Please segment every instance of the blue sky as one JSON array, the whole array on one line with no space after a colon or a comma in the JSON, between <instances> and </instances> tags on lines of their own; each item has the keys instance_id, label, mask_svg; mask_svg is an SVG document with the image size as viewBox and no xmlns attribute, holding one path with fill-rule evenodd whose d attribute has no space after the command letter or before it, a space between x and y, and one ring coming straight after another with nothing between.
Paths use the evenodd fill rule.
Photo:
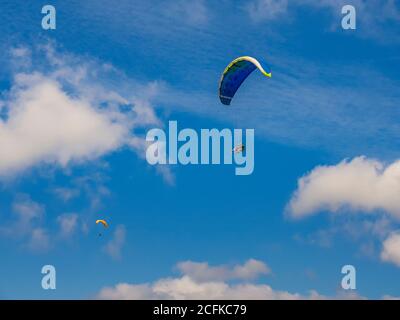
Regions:
<instances>
[{"instance_id":1,"label":"blue sky","mask_svg":"<svg viewBox=\"0 0 400 320\"><path fill-rule=\"evenodd\" d=\"M357 11L357 30L341 29L341 1L297 1L295 5L286 0L212 1L120 1L114 7L101 0L77 1L53 1L57 14L57 30L42 30L41 2L2 2L0 13L0 93L0 219L0 241L1 257L0 298L11 299L172 298L256 298L269 299L302 298L386 298L400 296L400 284L395 281L400 273L399 197L400 191L399 133L400 5L395 1L351 1ZM255 128L255 170L251 176L235 176L232 165L186 166L179 165L152 167L146 163L143 140L148 129L157 127L166 128L169 120L177 120L179 128ZM244 83L230 108L220 104L217 94L218 81L222 71L231 60L241 55L251 55L271 68L274 77L265 80L256 72ZM357 291L348 293L340 290L342 265L353 264L357 271ZM46 264L54 265L57 271L57 290L42 290L40 269ZM94 221L99 218L107 219L111 225L100 238Z\"/></svg>"}]
</instances>

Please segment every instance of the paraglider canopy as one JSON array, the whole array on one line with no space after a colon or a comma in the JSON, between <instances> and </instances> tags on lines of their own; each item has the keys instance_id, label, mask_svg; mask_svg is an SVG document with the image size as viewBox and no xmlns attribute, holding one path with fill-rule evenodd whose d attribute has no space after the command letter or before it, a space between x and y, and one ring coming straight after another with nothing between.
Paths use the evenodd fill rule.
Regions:
<instances>
[{"instance_id":1,"label":"paraglider canopy","mask_svg":"<svg viewBox=\"0 0 400 320\"><path fill-rule=\"evenodd\" d=\"M268 77L272 77L272 73L265 71L259 62L255 58L248 56L242 56L232 61L225 69L221 77L219 84L219 96L221 103L226 105L230 105L232 99L236 92L243 82L255 69L259 69L264 76Z\"/></svg>"},{"instance_id":2,"label":"paraglider canopy","mask_svg":"<svg viewBox=\"0 0 400 320\"><path fill-rule=\"evenodd\" d=\"M97 224L101 223L104 227L108 228L108 223L104 220L96 220L96 224Z\"/></svg>"}]
</instances>

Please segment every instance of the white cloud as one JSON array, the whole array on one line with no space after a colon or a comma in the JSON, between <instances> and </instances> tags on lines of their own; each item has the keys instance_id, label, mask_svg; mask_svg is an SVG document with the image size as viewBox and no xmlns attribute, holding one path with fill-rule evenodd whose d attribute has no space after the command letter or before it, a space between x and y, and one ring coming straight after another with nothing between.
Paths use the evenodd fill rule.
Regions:
<instances>
[{"instance_id":1,"label":"white cloud","mask_svg":"<svg viewBox=\"0 0 400 320\"><path fill-rule=\"evenodd\" d=\"M0 122L0 146L4 153L0 160L0 174L7 175L44 162L57 164L64 167L73 161L91 160L115 149L121 146L128 135L128 128L123 118L112 112L93 108L88 101L70 96L63 90L58 82L50 79L41 74L19 74L16 78L16 83L13 89L13 99L8 102L9 111L8 119Z\"/></svg>"},{"instance_id":2,"label":"white cloud","mask_svg":"<svg viewBox=\"0 0 400 320\"><path fill-rule=\"evenodd\" d=\"M125 242L126 234L126 230L124 226L122 225L118 225L115 230L113 236L113 238L106 244L104 248L105 252L109 255L114 259L120 259L121 257L121 251L123 246Z\"/></svg>"},{"instance_id":3,"label":"white cloud","mask_svg":"<svg viewBox=\"0 0 400 320\"><path fill-rule=\"evenodd\" d=\"M400 297L396 296L388 295L384 295L382 298L382 300L400 300Z\"/></svg>"},{"instance_id":4,"label":"white cloud","mask_svg":"<svg viewBox=\"0 0 400 320\"><path fill-rule=\"evenodd\" d=\"M262 284L250 284L248 283L231 285L223 282L214 281L202 282L196 282L188 276L184 276L176 279L163 279L156 282L153 286L153 292L157 295L163 296L167 299L205 299L209 300L224 299L272 299L276 300L287 299L298 299L302 296L298 294L293 294L283 291L275 291L270 286Z\"/></svg>"},{"instance_id":5,"label":"white cloud","mask_svg":"<svg viewBox=\"0 0 400 320\"><path fill-rule=\"evenodd\" d=\"M337 292L335 296L329 297L319 294L316 290L311 290L305 295L298 293L293 293L282 290L276 290L266 284L254 283L248 282L248 273L242 278L243 274L239 270L243 268L254 270L255 268L258 272L250 271L255 276L260 274L260 265L264 272L266 264L250 258L247 263L229 269L225 266L221 266L209 267L208 263L196 263L194 262L190 264L183 262L177 264L178 268L184 273L181 277L172 277L162 278L151 283L134 284L124 283L120 283L114 286L102 288L96 296L99 299L131 300L138 299L162 299L173 300L177 299L190 300L198 299L207 300L238 300L242 299L269 300L328 299L362 299L365 297L360 296L355 292L348 293L341 290ZM235 271L239 272L234 278L238 281L238 277L246 281L229 283L227 277L232 279L232 275L226 275Z\"/></svg>"},{"instance_id":6,"label":"white cloud","mask_svg":"<svg viewBox=\"0 0 400 320\"><path fill-rule=\"evenodd\" d=\"M60 233L61 237L67 238L71 236L75 232L78 225L78 215L74 213L66 213L57 217L57 221L59 225L60 229Z\"/></svg>"},{"instance_id":7,"label":"white cloud","mask_svg":"<svg viewBox=\"0 0 400 320\"><path fill-rule=\"evenodd\" d=\"M154 299L154 294L153 290L149 284L137 285L133 285L125 283L121 283L113 287L108 287L101 289L97 296L98 299L113 300L133 300L150 299Z\"/></svg>"},{"instance_id":8,"label":"white cloud","mask_svg":"<svg viewBox=\"0 0 400 320\"><path fill-rule=\"evenodd\" d=\"M177 267L182 274L187 275L192 279L196 281L205 281L222 280L237 279L248 280L256 278L260 275L264 274L268 274L271 272L268 266L264 263L260 261L254 259L250 259L242 265L236 265L231 268L227 266L209 266L207 262L200 263L198 262L186 261L178 263Z\"/></svg>"},{"instance_id":9,"label":"white cloud","mask_svg":"<svg viewBox=\"0 0 400 320\"><path fill-rule=\"evenodd\" d=\"M171 278L161 279L153 283L137 284L120 283L113 287L105 287L98 293L97 298L102 299L128 300L141 299L194 300L198 299L205 300L264 300L276 300L325 299L326 297L322 296L313 290L306 296L297 293L275 290L268 285L247 283L239 284L230 284L223 282L214 281L202 282L196 282L188 276L184 276L180 278Z\"/></svg>"},{"instance_id":10,"label":"white cloud","mask_svg":"<svg viewBox=\"0 0 400 320\"><path fill-rule=\"evenodd\" d=\"M275 291L270 286L263 284L254 284L246 282L231 284L225 281L230 279L243 280L253 279L262 274L271 272L265 263L253 259L249 259L244 265L237 265L230 268L226 266L215 266L211 267L208 263L200 263L188 261L178 263L177 268L184 274L180 277L174 278L162 278L152 283L136 284L120 283L113 287L108 287L104 288L98 293L97 298L102 299L205 299L209 300L220 299L302 299L301 295L296 293L294 294L284 291ZM317 298L318 294L311 292L310 297Z\"/></svg>"},{"instance_id":11,"label":"white cloud","mask_svg":"<svg viewBox=\"0 0 400 320\"><path fill-rule=\"evenodd\" d=\"M303 218L322 211L337 212L345 212L359 213L353 216L353 221L347 218L337 221L335 226L326 230L320 230L314 234L309 234L305 239L297 234L296 239L303 241L329 246L334 235L340 232L350 236L353 240L363 240L360 250L360 254L373 256L375 252L375 246L374 242L377 238L382 245L380 256L382 261L392 263L400 267L400 233L396 230L396 223L400 217L400 204L398 200L400 192L400 160L388 164L364 157L357 157L351 160L344 160L337 165L325 166L318 166L298 181L298 186L286 208L288 214L294 218ZM376 219L365 220L365 214L371 215L376 212Z\"/></svg>"},{"instance_id":12,"label":"white cloud","mask_svg":"<svg viewBox=\"0 0 400 320\"><path fill-rule=\"evenodd\" d=\"M393 233L383 242L383 246L381 254L381 258L383 261L392 263L400 267L400 233Z\"/></svg>"},{"instance_id":13,"label":"white cloud","mask_svg":"<svg viewBox=\"0 0 400 320\"><path fill-rule=\"evenodd\" d=\"M263 21L263 20L267 21L276 19L286 13L288 9L288 0L258 0L251 2L247 5L247 9L250 16L254 21Z\"/></svg>"},{"instance_id":14,"label":"white cloud","mask_svg":"<svg viewBox=\"0 0 400 320\"><path fill-rule=\"evenodd\" d=\"M400 161L396 161L388 165L381 162L363 157L357 157L349 161L345 160L336 165L328 166L318 166L298 181L298 187L291 199L287 207L288 212L292 217L299 218L305 217L324 210L334 212L344 209L355 211L372 212L376 210L384 211L392 215L393 217L400 218L400 203L397 198L400 193Z\"/></svg>"},{"instance_id":15,"label":"white cloud","mask_svg":"<svg viewBox=\"0 0 400 320\"><path fill-rule=\"evenodd\" d=\"M94 160L127 146L138 153L143 150L131 144L132 139L144 139L141 134L136 134L134 130L146 128L152 125L159 125L160 121L150 101L157 93L158 87L156 83L143 85L131 81L129 90L119 83L126 82L127 77L111 66L87 59L56 52L53 43L33 49L34 53L25 48L17 48L12 51L14 79L11 89L3 95L3 99L0 103L2 110L0 118L0 147L3 151L0 161L0 177L11 177L27 169L45 164L66 168L71 164ZM36 60L39 52L41 59L40 63L26 63L26 60L32 59Z\"/></svg>"}]
</instances>

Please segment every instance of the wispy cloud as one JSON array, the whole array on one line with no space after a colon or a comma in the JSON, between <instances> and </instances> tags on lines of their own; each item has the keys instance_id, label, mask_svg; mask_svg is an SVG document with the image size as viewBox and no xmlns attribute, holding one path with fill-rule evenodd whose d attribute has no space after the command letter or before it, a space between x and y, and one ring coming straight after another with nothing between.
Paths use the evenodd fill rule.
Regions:
<instances>
[{"instance_id":1,"label":"wispy cloud","mask_svg":"<svg viewBox=\"0 0 400 320\"><path fill-rule=\"evenodd\" d=\"M380 256L383 261L387 262L392 263L400 267L400 233L398 232L393 232L383 243L381 254Z\"/></svg>"},{"instance_id":2,"label":"wispy cloud","mask_svg":"<svg viewBox=\"0 0 400 320\"><path fill-rule=\"evenodd\" d=\"M50 247L51 243L50 242L50 238L46 229L40 228L37 228L33 229L28 242L26 246L32 251L38 251L43 252L47 251Z\"/></svg>"},{"instance_id":3,"label":"wispy cloud","mask_svg":"<svg viewBox=\"0 0 400 320\"><path fill-rule=\"evenodd\" d=\"M52 190L52 191L56 196L65 202L67 202L76 197L80 194L80 190L76 188L58 187L57 187Z\"/></svg>"},{"instance_id":4,"label":"wispy cloud","mask_svg":"<svg viewBox=\"0 0 400 320\"><path fill-rule=\"evenodd\" d=\"M268 21L273 20L279 18L283 16L287 13L288 7L288 0L257 0L249 3L246 7L251 18L253 20L257 22L262 21Z\"/></svg>"},{"instance_id":5,"label":"wispy cloud","mask_svg":"<svg viewBox=\"0 0 400 320\"><path fill-rule=\"evenodd\" d=\"M290 3L286 0L254 0L248 4L246 8L251 19L255 22L270 22L277 19L281 22L294 23L291 17L295 15L295 11L301 7L307 7L319 11L324 10L330 12L332 17L330 25L327 25L327 29L333 31L341 31L341 20L343 16L341 12L342 7L346 5L352 5L356 8L358 25L357 31L352 33L356 36L371 38L381 42L398 42L400 39L397 33L390 30L392 26L400 26L400 9L395 0L383 0L385 1L373 0L368 1L360 0L355 0L350 2L345 0L323 0L319 1L309 0L302 0Z\"/></svg>"},{"instance_id":6,"label":"wispy cloud","mask_svg":"<svg viewBox=\"0 0 400 320\"><path fill-rule=\"evenodd\" d=\"M8 220L7 218L4 223L0 228L0 235L18 242L21 243L22 247L26 248L31 251L38 252L46 252L50 247L50 241L48 232L44 226L45 207L40 204L32 200L28 194L17 194L12 205L12 218Z\"/></svg>"},{"instance_id":7,"label":"wispy cloud","mask_svg":"<svg viewBox=\"0 0 400 320\"><path fill-rule=\"evenodd\" d=\"M60 233L61 237L66 238L68 238L74 234L78 226L78 224L79 216L75 213L66 213L57 217L57 221L59 225L60 229Z\"/></svg>"},{"instance_id":8,"label":"wispy cloud","mask_svg":"<svg viewBox=\"0 0 400 320\"><path fill-rule=\"evenodd\" d=\"M104 249L107 254L112 258L117 260L121 258L121 251L125 242L126 236L126 230L125 226L121 225L117 225L113 235L113 238L105 245Z\"/></svg>"},{"instance_id":9,"label":"wispy cloud","mask_svg":"<svg viewBox=\"0 0 400 320\"><path fill-rule=\"evenodd\" d=\"M184 1L186 0L179 0L167 3L166 3L161 11L165 16L170 18L173 17L179 21L183 20L183 21L190 25L195 26L202 26L208 23L210 14L209 10L207 6L206 1L202 0Z\"/></svg>"}]
</instances>

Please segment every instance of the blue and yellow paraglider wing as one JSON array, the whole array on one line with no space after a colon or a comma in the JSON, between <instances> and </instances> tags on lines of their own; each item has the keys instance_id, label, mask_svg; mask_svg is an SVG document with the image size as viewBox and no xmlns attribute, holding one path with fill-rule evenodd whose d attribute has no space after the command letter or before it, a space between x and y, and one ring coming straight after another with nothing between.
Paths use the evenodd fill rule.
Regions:
<instances>
[{"instance_id":1,"label":"blue and yellow paraglider wing","mask_svg":"<svg viewBox=\"0 0 400 320\"><path fill-rule=\"evenodd\" d=\"M232 61L225 69L221 77L219 85L219 96L222 103L226 105L230 104L232 99L236 92L243 82L254 70L258 68L266 77L271 77L271 73L266 72L262 67L258 61L252 57L244 56L245 57L240 57Z\"/></svg>"}]
</instances>

